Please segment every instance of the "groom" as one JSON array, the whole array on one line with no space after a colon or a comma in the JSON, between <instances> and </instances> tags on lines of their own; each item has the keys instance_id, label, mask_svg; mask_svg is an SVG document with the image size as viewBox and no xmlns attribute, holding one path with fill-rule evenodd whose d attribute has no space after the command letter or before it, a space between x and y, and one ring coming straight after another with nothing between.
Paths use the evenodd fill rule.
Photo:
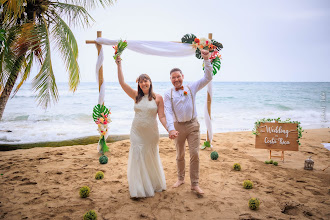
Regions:
<instances>
[{"instance_id":1,"label":"groom","mask_svg":"<svg viewBox=\"0 0 330 220\"><path fill-rule=\"evenodd\" d=\"M199 156L200 134L200 126L197 119L196 104L195 100L196 98L196 93L209 83L212 79L212 72L213 68L209 59L209 51L205 50L201 50L201 54L204 60L205 69L203 78L188 85L183 85L184 76L179 68L175 68L170 71L170 77L173 87L165 93L164 98L166 120L170 138L175 139L175 143L177 155L176 156L178 176L178 180L173 186L174 188L178 187L184 183L185 171L185 142L187 139L190 156L190 170L191 190L193 190L200 194L204 193L202 189L198 186L199 180Z\"/></svg>"}]
</instances>

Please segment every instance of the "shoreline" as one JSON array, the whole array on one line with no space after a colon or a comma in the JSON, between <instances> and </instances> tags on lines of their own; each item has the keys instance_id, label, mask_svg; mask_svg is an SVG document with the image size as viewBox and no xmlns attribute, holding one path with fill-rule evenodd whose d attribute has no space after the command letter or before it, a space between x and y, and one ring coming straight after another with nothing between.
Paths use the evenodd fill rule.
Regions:
<instances>
[{"instance_id":1,"label":"shoreline","mask_svg":"<svg viewBox=\"0 0 330 220\"><path fill-rule=\"evenodd\" d=\"M29 143L7 144L0 144L0 152L3 151L8 151L20 149L29 149L37 147L62 147L66 146L85 145L94 144L98 143L99 139L99 136L89 136L87 137L77 138L73 139L58 141L35 142ZM129 140L130 137L129 134L123 134L121 135L109 135L106 141L108 143L112 143L124 140ZM164 134L160 134L160 138L162 137L166 137L169 135Z\"/></svg>"},{"instance_id":2,"label":"shoreline","mask_svg":"<svg viewBox=\"0 0 330 220\"><path fill-rule=\"evenodd\" d=\"M76 138L67 140L57 141L35 142L30 143L8 144L0 144L0 152L3 151L9 151L21 149L29 149L37 147L62 147L66 146L85 145L94 144L98 143L99 137L100 136L87 136L89 137ZM109 135L106 142L108 143L112 143L125 140L129 140L131 135L127 134L121 134L119 135ZM251 132L252 134L252 130L250 131L234 131L222 132L214 133L215 136L217 134L234 133ZM305 133L308 131L317 130L330 129L328 128L316 128L314 129L305 129ZM201 140L205 139L206 134L201 134ZM160 134L160 138L169 136L166 134Z\"/></svg>"}]
</instances>

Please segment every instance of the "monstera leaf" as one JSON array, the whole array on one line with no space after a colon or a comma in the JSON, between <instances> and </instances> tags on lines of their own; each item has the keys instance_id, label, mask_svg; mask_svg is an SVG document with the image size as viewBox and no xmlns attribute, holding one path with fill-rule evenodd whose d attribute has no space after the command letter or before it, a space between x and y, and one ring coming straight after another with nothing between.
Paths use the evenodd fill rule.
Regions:
<instances>
[{"instance_id":1,"label":"monstera leaf","mask_svg":"<svg viewBox=\"0 0 330 220\"><path fill-rule=\"evenodd\" d=\"M183 36L181 40L183 44L184 43L186 43L193 44L191 43L195 40L196 36L193 34L187 34Z\"/></svg>"},{"instance_id":2,"label":"monstera leaf","mask_svg":"<svg viewBox=\"0 0 330 220\"><path fill-rule=\"evenodd\" d=\"M96 121L97 121L98 118L101 117L101 113L105 114L109 114L109 109L103 105L98 104L98 105L95 106L93 110L93 120Z\"/></svg>"},{"instance_id":3,"label":"monstera leaf","mask_svg":"<svg viewBox=\"0 0 330 220\"><path fill-rule=\"evenodd\" d=\"M220 51L223 47L224 46L220 43L212 39L211 42L214 46L216 46L218 51Z\"/></svg>"},{"instance_id":4,"label":"monstera leaf","mask_svg":"<svg viewBox=\"0 0 330 220\"><path fill-rule=\"evenodd\" d=\"M195 54L198 59L202 59L201 52L199 48L197 48L195 52Z\"/></svg>"},{"instance_id":5,"label":"monstera leaf","mask_svg":"<svg viewBox=\"0 0 330 220\"><path fill-rule=\"evenodd\" d=\"M221 66L221 61L219 57L217 57L212 61L213 69L213 75L217 75L215 74L220 70Z\"/></svg>"}]
</instances>

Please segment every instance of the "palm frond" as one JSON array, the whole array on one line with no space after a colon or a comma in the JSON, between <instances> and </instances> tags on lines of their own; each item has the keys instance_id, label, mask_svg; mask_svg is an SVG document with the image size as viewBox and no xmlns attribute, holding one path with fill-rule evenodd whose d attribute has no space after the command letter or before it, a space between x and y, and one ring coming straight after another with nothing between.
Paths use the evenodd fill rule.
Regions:
<instances>
[{"instance_id":1,"label":"palm frond","mask_svg":"<svg viewBox=\"0 0 330 220\"><path fill-rule=\"evenodd\" d=\"M105 8L106 6L113 5L114 1L112 0L65 0L66 4L67 3L77 4L82 6L88 9L92 9L99 5L99 4L103 7Z\"/></svg>"},{"instance_id":2,"label":"palm frond","mask_svg":"<svg viewBox=\"0 0 330 220\"><path fill-rule=\"evenodd\" d=\"M1 88L3 88L8 80L14 81L13 80L15 79L10 79L10 76L14 75L11 73L21 70L16 65L21 62L15 62L18 58L11 48L15 48L15 47L14 43L17 38L17 33L19 32L19 28L13 27L15 28L10 28L6 30L5 38L6 38L7 45L7 49L5 50L1 50L0 57L0 82Z\"/></svg>"},{"instance_id":3,"label":"palm frond","mask_svg":"<svg viewBox=\"0 0 330 220\"><path fill-rule=\"evenodd\" d=\"M89 26L91 21L95 22L94 21L94 20L84 7L71 4L69 4L58 2L53 2L51 6L52 8L56 13L58 15L63 18L64 17L68 20L70 25L81 25L82 27ZM57 17L56 15L49 15L50 17L52 16Z\"/></svg>"},{"instance_id":4,"label":"palm frond","mask_svg":"<svg viewBox=\"0 0 330 220\"><path fill-rule=\"evenodd\" d=\"M56 46L60 51L67 70L69 74L69 82L70 90L71 90L75 91L80 81L79 68L77 60L78 56L78 48L76 40L73 33L72 32L66 23L59 17L57 17L57 22L54 26L53 30L52 31L52 36L54 36Z\"/></svg>"},{"instance_id":5,"label":"palm frond","mask_svg":"<svg viewBox=\"0 0 330 220\"><path fill-rule=\"evenodd\" d=\"M0 5L4 6L3 9L2 15L3 17L3 21L1 22L8 23L18 18L21 18L24 11L24 4L25 0L0 0Z\"/></svg>"},{"instance_id":6,"label":"palm frond","mask_svg":"<svg viewBox=\"0 0 330 220\"><path fill-rule=\"evenodd\" d=\"M38 74L34 78L32 83L33 87L33 90L37 92L37 98L38 102L42 107L47 108L52 102L54 103L58 101L58 91L52 66L51 57L50 43L49 38L49 31L46 23L44 19L43 19L38 26L39 31L44 33L40 36L44 36L42 40L45 44L43 50L43 54L45 54L44 58L43 63Z\"/></svg>"},{"instance_id":7,"label":"palm frond","mask_svg":"<svg viewBox=\"0 0 330 220\"><path fill-rule=\"evenodd\" d=\"M23 65L25 69L24 72L21 77L21 81L19 83L16 87L14 91L13 97L14 96L15 96L18 91L23 84L29 76L30 74L33 63L33 57L34 59L33 53L30 53L27 57L25 63L24 61L24 65Z\"/></svg>"}]
</instances>

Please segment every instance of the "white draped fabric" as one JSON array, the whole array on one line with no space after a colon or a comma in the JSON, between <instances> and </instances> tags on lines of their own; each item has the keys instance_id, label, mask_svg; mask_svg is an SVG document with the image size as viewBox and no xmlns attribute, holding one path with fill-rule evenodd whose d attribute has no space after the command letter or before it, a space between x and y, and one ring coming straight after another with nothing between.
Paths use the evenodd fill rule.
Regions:
<instances>
[{"instance_id":1,"label":"white draped fabric","mask_svg":"<svg viewBox=\"0 0 330 220\"><path fill-rule=\"evenodd\" d=\"M193 55L195 54L195 50L190 44L182 43L171 42L155 41L141 41L127 40L127 48L138 53L149 55L169 57L179 57ZM209 135L210 141L212 141L213 135L211 120L210 116L208 115L207 106L206 102L205 107L204 116L206 125ZM98 74L99 70L103 64L104 58L103 48L102 47L97 60L96 69L96 78L98 83ZM102 45L117 45L119 40L111 40L103 38L97 38L95 43ZM103 83L100 90L98 103L103 105L105 94L105 84ZM212 82L210 82L207 87L207 91L212 99Z\"/></svg>"}]
</instances>

